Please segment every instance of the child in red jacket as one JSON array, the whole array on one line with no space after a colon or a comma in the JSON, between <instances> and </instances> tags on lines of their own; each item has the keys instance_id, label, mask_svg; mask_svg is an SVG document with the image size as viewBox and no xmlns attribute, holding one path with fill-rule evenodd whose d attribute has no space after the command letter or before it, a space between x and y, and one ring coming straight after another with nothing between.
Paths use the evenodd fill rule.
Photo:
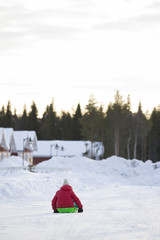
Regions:
<instances>
[{"instance_id":1,"label":"child in red jacket","mask_svg":"<svg viewBox=\"0 0 160 240\"><path fill-rule=\"evenodd\" d=\"M64 181L63 186L59 189L61 190L57 191L52 201L52 208L54 211L54 213L59 213L76 212L83 212L83 207L79 199L75 194L72 189L72 188L69 184L67 179L64 179Z\"/></svg>"}]
</instances>

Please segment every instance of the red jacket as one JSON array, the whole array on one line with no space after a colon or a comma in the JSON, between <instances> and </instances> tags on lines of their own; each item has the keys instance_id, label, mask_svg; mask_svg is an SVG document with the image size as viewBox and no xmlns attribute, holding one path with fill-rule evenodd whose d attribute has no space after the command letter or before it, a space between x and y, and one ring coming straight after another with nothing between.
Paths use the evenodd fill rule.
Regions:
<instances>
[{"instance_id":1,"label":"red jacket","mask_svg":"<svg viewBox=\"0 0 160 240\"><path fill-rule=\"evenodd\" d=\"M72 187L68 185L65 185L61 187L59 191L57 191L52 201L52 207L54 211L57 208L67 208L76 206L74 204L74 202L75 202L78 208L82 208L83 207L79 199L75 194L72 189Z\"/></svg>"}]
</instances>

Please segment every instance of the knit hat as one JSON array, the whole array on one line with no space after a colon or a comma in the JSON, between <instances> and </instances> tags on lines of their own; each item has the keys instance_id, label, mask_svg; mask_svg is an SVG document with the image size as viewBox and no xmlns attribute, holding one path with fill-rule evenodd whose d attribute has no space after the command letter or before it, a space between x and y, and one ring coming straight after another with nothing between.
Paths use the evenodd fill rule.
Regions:
<instances>
[{"instance_id":1,"label":"knit hat","mask_svg":"<svg viewBox=\"0 0 160 240\"><path fill-rule=\"evenodd\" d=\"M64 179L63 185L69 185L69 183L67 179Z\"/></svg>"}]
</instances>

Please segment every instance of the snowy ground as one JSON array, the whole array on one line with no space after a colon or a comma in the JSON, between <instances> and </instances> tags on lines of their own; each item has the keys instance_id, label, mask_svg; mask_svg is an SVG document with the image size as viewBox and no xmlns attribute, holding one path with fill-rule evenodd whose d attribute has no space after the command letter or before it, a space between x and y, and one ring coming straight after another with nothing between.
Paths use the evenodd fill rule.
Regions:
<instances>
[{"instance_id":1,"label":"snowy ground","mask_svg":"<svg viewBox=\"0 0 160 240\"><path fill-rule=\"evenodd\" d=\"M84 157L66 158L54 158L40 164L35 168L35 173L20 169L23 160L15 156L0 162L0 239L7 240L64 240L91 240L122 240L126 239L131 240L160 240L160 209L159 205L160 201L160 163L153 165L150 160L145 163L137 160L130 161L114 156L102 161L94 161ZM52 214L51 201L55 193L60 187L64 178L67 178L72 186L74 191L80 199L84 207L84 213L66 214Z\"/></svg>"}]
</instances>

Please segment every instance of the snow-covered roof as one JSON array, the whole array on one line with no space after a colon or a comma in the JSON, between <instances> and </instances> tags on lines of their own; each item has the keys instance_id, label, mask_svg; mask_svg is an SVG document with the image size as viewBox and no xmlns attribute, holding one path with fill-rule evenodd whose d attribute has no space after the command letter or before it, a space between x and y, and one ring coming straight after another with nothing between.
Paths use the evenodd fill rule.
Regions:
<instances>
[{"instance_id":1,"label":"snow-covered roof","mask_svg":"<svg viewBox=\"0 0 160 240\"><path fill-rule=\"evenodd\" d=\"M14 131L14 135L16 147L17 152L22 151L23 151L23 148L26 147L27 147L27 139L31 139L33 141L32 146L33 151L37 151L37 139L36 132L34 131L24 131L18 130L20 131Z\"/></svg>"},{"instance_id":2,"label":"snow-covered roof","mask_svg":"<svg viewBox=\"0 0 160 240\"><path fill-rule=\"evenodd\" d=\"M0 128L0 146L7 150L11 149L10 148L10 145L11 137L13 134L13 128Z\"/></svg>"},{"instance_id":3,"label":"snow-covered roof","mask_svg":"<svg viewBox=\"0 0 160 240\"><path fill-rule=\"evenodd\" d=\"M38 151L33 153L33 155L34 157L39 156L43 157L46 156L71 156L69 157L78 156L83 156L83 155L86 151L90 149L91 143L90 141L70 141L66 140L66 141L61 140L57 140L47 141L39 140L38 142L37 140L38 150ZM98 155L103 155L104 148L103 145L104 144L97 142L94 147L93 145L93 150L95 150L95 154ZM58 147L58 148L55 147L59 146Z\"/></svg>"},{"instance_id":4,"label":"snow-covered roof","mask_svg":"<svg viewBox=\"0 0 160 240\"><path fill-rule=\"evenodd\" d=\"M82 156L85 151L86 153L86 141L68 141L54 140L48 141L44 140L38 140L37 143L38 147L38 151L33 153L33 156L70 156ZM59 147L57 148L56 149L56 144Z\"/></svg>"}]
</instances>

